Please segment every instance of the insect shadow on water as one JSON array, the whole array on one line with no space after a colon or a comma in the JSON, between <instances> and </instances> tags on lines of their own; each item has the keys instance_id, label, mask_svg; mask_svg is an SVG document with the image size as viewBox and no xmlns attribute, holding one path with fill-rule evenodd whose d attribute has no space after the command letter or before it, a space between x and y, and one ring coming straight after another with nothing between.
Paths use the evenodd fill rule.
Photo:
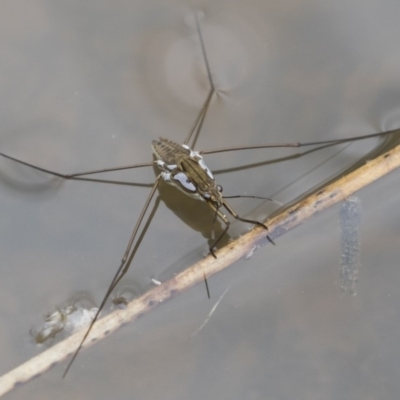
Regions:
<instances>
[{"instance_id":1,"label":"insect shadow on water","mask_svg":"<svg viewBox=\"0 0 400 400\"><path fill-rule=\"evenodd\" d=\"M64 174L35 165L2 153L0 155L18 163L62 179L91 181L96 182L116 182L97 179L88 176L107 172L155 166L161 171L156 178L137 220L118 268L106 292L94 317L86 331L79 345L72 356L64 372L63 377L67 374L111 294L118 284L128 271L133 259L156 210L154 206L141 231L140 229L161 180L175 187L188 196L203 201L211 210L215 219L222 222L226 225L212 241L209 247L210 254L216 259L215 249L230 228L230 222L227 216L223 213L223 209L237 220L259 226L268 232L267 226L261 221L241 217L227 201L228 198L245 197L260 198L256 196L224 196L222 187L217 184L211 171L204 162L203 155L208 154L215 154L232 151L238 151L271 148L295 148L313 146L328 146L391 134L393 131L340 139L309 142L285 143L229 147L224 148L200 151L193 150L200 132L213 96L217 93L213 80L197 15L195 14L196 28L210 87L208 94L196 119L182 145L168 139L162 138L152 141L152 148L156 160L149 162L119 167L96 170L70 174ZM272 238L267 233L266 237L270 243L274 243Z\"/></svg>"}]
</instances>

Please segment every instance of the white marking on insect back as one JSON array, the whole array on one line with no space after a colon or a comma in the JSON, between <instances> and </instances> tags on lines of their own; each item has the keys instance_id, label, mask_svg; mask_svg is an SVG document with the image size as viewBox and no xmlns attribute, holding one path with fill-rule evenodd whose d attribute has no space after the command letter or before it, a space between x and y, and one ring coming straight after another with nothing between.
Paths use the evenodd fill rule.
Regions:
<instances>
[{"instance_id":1,"label":"white marking on insect back","mask_svg":"<svg viewBox=\"0 0 400 400\"><path fill-rule=\"evenodd\" d=\"M212 180L214 180L213 174L212 174L210 170L206 165L203 159L203 158L199 159L198 162L199 166L203 169Z\"/></svg>"},{"instance_id":2,"label":"white marking on insect back","mask_svg":"<svg viewBox=\"0 0 400 400\"><path fill-rule=\"evenodd\" d=\"M183 187L189 191L196 193L196 188L184 172L179 172L173 176L174 179L178 181L181 185Z\"/></svg>"},{"instance_id":3,"label":"white marking on insect back","mask_svg":"<svg viewBox=\"0 0 400 400\"><path fill-rule=\"evenodd\" d=\"M199 159L203 159L202 155L198 152L193 150L191 150L191 156L194 157L198 158Z\"/></svg>"},{"instance_id":4,"label":"white marking on insect back","mask_svg":"<svg viewBox=\"0 0 400 400\"><path fill-rule=\"evenodd\" d=\"M213 174L212 174L210 170L205 163L200 153L196 151L193 151L188 145L184 144L181 145L181 146L186 149L190 151L190 157L196 159L196 160L201 168L205 171L210 178L214 180Z\"/></svg>"},{"instance_id":5,"label":"white marking on insect back","mask_svg":"<svg viewBox=\"0 0 400 400\"><path fill-rule=\"evenodd\" d=\"M167 164L162 160L157 160L156 163L157 165L160 169L165 171L166 170L172 171L176 169L177 167L177 165L175 164Z\"/></svg>"},{"instance_id":6,"label":"white marking on insect back","mask_svg":"<svg viewBox=\"0 0 400 400\"><path fill-rule=\"evenodd\" d=\"M171 173L167 172L162 172L161 175L162 179L166 182L168 182L166 183L172 182L171 177Z\"/></svg>"},{"instance_id":7,"label":"white marking on insect back","mask_svg":"<svg viewBox=\"0 0 400 400\"><path fill-rule=\"evenodd\" d=\"M202 156L197 152L192 150L188 145L184 144L183 144L180 146L187 150L189 150L190 154L189 154L191 158L198 158L196 157L202 158Z\"/></svg>"}]
</instances>

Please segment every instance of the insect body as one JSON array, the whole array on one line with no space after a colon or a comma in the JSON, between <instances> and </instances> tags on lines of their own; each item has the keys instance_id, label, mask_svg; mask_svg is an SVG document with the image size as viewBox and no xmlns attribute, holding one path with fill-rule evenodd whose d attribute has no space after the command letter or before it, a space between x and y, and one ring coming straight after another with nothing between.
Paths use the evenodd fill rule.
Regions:
<instances>
[{"instance_id":1,"label":"insect body","mask_svg":"<svg viewBox=\"0 0 400 400\"><path fill-rule=\"evenodd\" d=\"M213 209L216 214L227 226L210 247L210 253L216 258L213 249L221 239L229 228L230 223L226 215L222 213L220 209L222 206L235 218L239 220L261 226L266 230L269 229L262 223L255 220L244 219L238 215L222 196L222 186L216 184L214 177L212 173L205 163L200 153L192 150L187 144L180 145L169 139L160 138L160 140L152 142L153 151L157 158L156 164L162 171L160 177L167 183L176 187L188 195L195 198L203 200ZM268 240L273 243L272 239L267 236Z\"/></svg>"},{"instance_id":2,"label":"insect body","mask_svg":"<svg viewBox=\"0 0 400 400\"><path fill-rule=\"evenodd\" d=\"M188 145L180 145L171 140L162 138L152 142L153 152L158 159L155 164L162 170L161 176L164 181L176 187L189 196L211 202L217 209L222 206L222 186L216 185L214 177L210 170L206 165L201 155L197 152L190 149Z\"/></svg>"}]
</instances>

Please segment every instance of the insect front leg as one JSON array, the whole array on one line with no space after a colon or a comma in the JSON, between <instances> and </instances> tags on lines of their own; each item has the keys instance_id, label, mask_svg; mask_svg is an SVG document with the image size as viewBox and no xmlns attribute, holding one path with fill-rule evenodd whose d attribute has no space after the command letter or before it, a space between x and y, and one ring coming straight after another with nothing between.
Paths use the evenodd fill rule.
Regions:
<instances>
[{"instance_id":1,"label":"insect front leg","mask_svg":"<svg viewBox=\"0 0 400 400\"><path fill-rule=\"evenodd\" d=\"M234 218L243 222L249 223L260 226L261 227L268 231L268 227L263 223L259 221L255 220L247 219L240 217L236 211L224 200L223 199L223 204L224 206L227 210ZM266 237L270 242L271 243L275 245L274 241L271 238L267 233Z\"/></svg>"},{"instance_id":2,"label":"insect front leg","mask_svg":"<svg viewBox=\"0 0 400 400\"><path fill-rule=\"evenodd\" d=\"M225 214L224 214L217 208L216 208L212 202L208 202L207 204L216 212L216 214L225 224L226 225L224 229L218 236L210 246L209 249L210 254L215 258L217 258L217 257L214 252L214 249L219 242L221 241L222 237L226 234L229 229L230 225L230 221L228 219Z\"/></svg>"}]
</instances>

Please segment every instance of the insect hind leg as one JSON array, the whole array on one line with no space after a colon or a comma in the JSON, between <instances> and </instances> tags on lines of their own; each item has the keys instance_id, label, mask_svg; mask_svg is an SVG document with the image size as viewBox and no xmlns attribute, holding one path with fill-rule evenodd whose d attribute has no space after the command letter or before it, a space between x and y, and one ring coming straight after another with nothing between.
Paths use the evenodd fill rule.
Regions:
<instances>
[{"instance_id":1,"label":"insect hind leg","mask_svg":"<svg viewBox=\"0 0 400 400\"><path fill-rule=\"evenodd\" d=\"M214 250L217 245L222 239L224 235L228 232L230 225L230 223L228 219L224 216L222 217L219 215L226 225L224 229L218 236L210 246L209 249L210 254L216 259L217 257L215 254Z\"/></svg>"},{"instance_id":2,"label":"insect hind leg","mask_svg":"<svg viewBox=\"0 0 400 400\"><path fill-rule=\"evenodd\" d=\"M51 170L37 166L33 164L26 162L14 157L7 155L3 153L0 153L0 156L13 161L19 164L21 164L29 167L36 170L55 176L60 178L69 179L67 175Z\"/></svg>"}]
</instances>

